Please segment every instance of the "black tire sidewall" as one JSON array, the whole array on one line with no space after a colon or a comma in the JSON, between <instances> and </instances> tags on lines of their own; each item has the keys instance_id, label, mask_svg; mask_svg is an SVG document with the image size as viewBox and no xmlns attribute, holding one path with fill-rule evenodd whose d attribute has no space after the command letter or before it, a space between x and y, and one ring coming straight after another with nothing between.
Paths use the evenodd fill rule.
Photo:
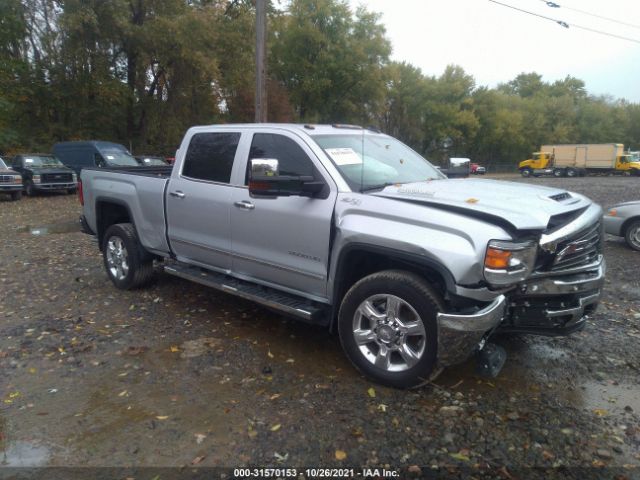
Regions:
<instances>
[{"instance_id":1,"label":"black tire sidewall","mask_svg":"<svg viewBox=\"0 0 640 480\"><path fill-rule=\"evenodd\" d=\"M104 236L103 253L103 261L108 277L117 288L126 290L134 287L136 270L139 269L141 264L140 259L139 245L136 236L132 238L127 229L119 224L109 226ZM111 274L107 259L107 251L109 239L114 237L119 237L122 241L127 252L127 260L129 269L124 279L117 279Z\"/></svg>"},{"instance_id":2,"label":"black tire sidewall","mask_svg":"<svg viewBox=\"0 0 640 480\"><path fill-rule=\"evenodd\" d=\"M367 376L384 385L401 388L409 388L425 383L435 369L437 361L437 307L424 297L413 287L409 284L404 282L391 282L387 279L373 276L360 282L345 296L339 312L338 327L340 341L346 354L356 368ZM427 337L424 355L417 364L409 369L401 372L385 372L369 362L361 353L354 339L352 326L354 314L361 303L367 298L377 294L389 294L397 296L411 305L416 311L423 322Z\"/></svg>"},{"instance_id":3,"label":"black tire sidewall","mask_svg":"<svg viewBox=\"0 0 640 480\"><path fill-rule=\"evenodd\" d=\"M35 194L35 190L34 185L31 181L27 181L25 185L25 192L27 196L32 196Z\"/></svg>"}]
</instances>

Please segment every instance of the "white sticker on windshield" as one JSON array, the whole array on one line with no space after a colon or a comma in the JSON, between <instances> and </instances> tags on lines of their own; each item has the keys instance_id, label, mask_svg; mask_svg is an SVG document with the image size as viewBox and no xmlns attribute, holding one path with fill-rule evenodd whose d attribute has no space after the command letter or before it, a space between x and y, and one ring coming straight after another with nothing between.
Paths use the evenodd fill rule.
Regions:
<instances>
[{"instance_id":1,"label":"white sticker on windshield","mask_svg":"<svg viewBox=\"0 0 640 480\"><path fill-rule=\"evenodd\" d=\"M116 158L112 155L106 155L106 158L109 160L113 160Z\"/></svg>"},{"instance_id":2,"label":"white sticker on windshield","mask_svg":"<svg viewBox=\"0 0 640 480\"><path fill-rule=\"evenodd\" d=\"M363 163L362 159L358 153L351 148L331 148L325 150L338 166L351 165L357 165Z\"/></svg>"},{"instance_id":3,"label":"white sticker on windshield","mask_svg":"<svg viewBox=\"0 0 640 480\"><path fill-rule=\"evenodd\" d=\"M31 158L26 158L25 161L27 163L33 163L34 160Z\"/></svg>"}]
</instances>

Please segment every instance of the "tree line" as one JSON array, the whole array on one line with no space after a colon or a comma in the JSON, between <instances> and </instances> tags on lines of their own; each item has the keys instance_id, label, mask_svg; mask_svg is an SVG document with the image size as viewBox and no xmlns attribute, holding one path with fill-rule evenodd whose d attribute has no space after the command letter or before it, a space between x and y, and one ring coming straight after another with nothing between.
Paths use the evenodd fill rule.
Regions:
<instances>
[{"instance_id":1,"label":"tree line","mask_svg":"<svg viewBox=\"0 0 640 480\"><path fill-rule=\"evenodd\" d=\"M55 141L96 139L116 141L141 154L174 154L185 130L192 125L252 121L254 116L254 90L255 6L248 0L5 0L0 3L0 151L8 154L22 150L49 151ZM512 166L545 143L620 143L640 149L640 104L610 97L590 95L583 81L572 77L546 83L538 73L524 73L494 88L478 86L472 76L453 64L438 76L427 75L409 63L390 60L392 48L379 15L362 7L353 10L344 0L289 0L284 7L273 3L268 7L268 118L274 122L351 123L375 127L398 138L437 163L451 156L465 156L493 167Z\"/></svg>"}]
</instances>

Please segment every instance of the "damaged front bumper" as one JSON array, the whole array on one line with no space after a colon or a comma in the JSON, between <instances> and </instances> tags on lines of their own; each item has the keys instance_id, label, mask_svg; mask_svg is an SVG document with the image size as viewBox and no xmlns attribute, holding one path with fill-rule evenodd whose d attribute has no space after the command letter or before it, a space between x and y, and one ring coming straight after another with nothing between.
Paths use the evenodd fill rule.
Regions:
<instances>
[{"instance_id":1,"label":"damaged front bumper","mask_svg":"<svg viewBox=\"0 0 640 480\"><path fill-rule=\"evenodd\" d=\"M437 317L438 331L438 364L443 367L463 362L480 348L482 343L504 319L507 302L505 295L499 295L488 305L474 313L470 314L439 313Z\"/></svg>"},{"instance_id":2,"label":"damaged front bumper","mask_svg":"<svg viewBox=\"0 0 640 480\"><path fill-rule=\"evenodd\" d=\"M437 317L438 331L438 364L443 367L463 362L482 348L487 338L494 332L511 332L551 336L567 335L582 329L585 325L589 314L594 312L601 297L605 278L606 264L602 256L594 264L575 272L560 272L547 276L536 276L520 284L512 291L499 295L481 309L471 314L447 313L439 313Z\"/></svg>"},{"instance_id":3,"label":"damaged front bumper","mask_svg":"<svg viewBox=\"0 0 640 480\"><path fill-rule=\"evenodd\" d=\"M500 332L512 332L552 336L566 335L584 328L588 315L594 312L601 297L605 279L606 263L602 256L590 268L574 273L558 273L552 276L534 277L518 285L514 293L509 296L509 302L506 319L499 327Z\"/></svg>"}]
</instances>

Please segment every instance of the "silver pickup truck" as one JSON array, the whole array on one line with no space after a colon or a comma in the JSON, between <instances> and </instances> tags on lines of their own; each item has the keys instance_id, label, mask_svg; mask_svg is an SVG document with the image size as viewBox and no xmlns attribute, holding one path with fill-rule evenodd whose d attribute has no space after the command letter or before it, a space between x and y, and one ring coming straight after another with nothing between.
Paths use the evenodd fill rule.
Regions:
<instances>
[{"instance_id":1,"label":"silver pickup truck","mask_svg":"<svg viewBox=\"0 0 640 480\"><path fill-rule=\"evenodd\" d=\"M118 289L141 287L151 280L155 261L163 261L164 272L258 302L269 308L337 331L346 355L359 370L376 381L396 387L412 387L433 378L441 369L487 349L489 337L496 331L562 336L581 329L600 298L605 268L602 250L601 208L582 195L561 190L483 179L446 180L430 163L402 143L379 132L346 125L245 124L195 127L188 130L171 167L83 169L81 176L82 223L84 231L97 237L108 276Z\"/></svg>"}]
</instances>

